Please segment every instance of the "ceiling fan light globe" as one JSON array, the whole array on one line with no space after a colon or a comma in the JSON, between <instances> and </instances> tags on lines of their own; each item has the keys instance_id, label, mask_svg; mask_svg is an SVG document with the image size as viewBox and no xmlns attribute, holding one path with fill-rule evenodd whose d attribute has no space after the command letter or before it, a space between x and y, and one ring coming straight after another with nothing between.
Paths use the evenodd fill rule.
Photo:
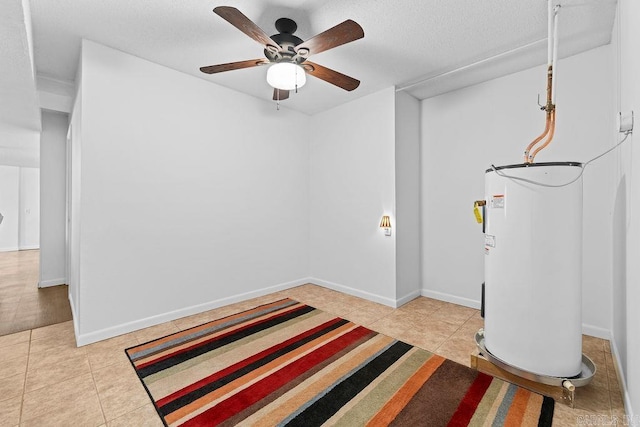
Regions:
<instances>
[{"instance_id":1,"label":"ceiling fan light globe","mask_svg":"<svg viewBox=\"0 0 640 427\"><path fill-rule=\"evenodd\" d=\"M282 62L271 65L267 71L267 82L274 88L284 90L292 90L303 87L306 82L306 77L305 70L300 65L288 62Z\"/></svg>"}]
</instances>

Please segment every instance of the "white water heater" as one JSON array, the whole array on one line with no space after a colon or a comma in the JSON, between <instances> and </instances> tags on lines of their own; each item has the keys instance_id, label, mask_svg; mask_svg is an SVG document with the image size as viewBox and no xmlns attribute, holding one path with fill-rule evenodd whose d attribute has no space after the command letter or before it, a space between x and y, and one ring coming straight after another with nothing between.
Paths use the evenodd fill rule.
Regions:
<instances>
[{"instance_id":1,"label":"white water heater","mask_svg":"<svg viewBox=\"0 0 640 427\"><path fill-rule=\"evenodd\" d=\"M573 162L554 162L510 165L487 169L485 177L485 241L484 336L486 348L493 356L514 367L538 375L569 378L580 374L582 361L581 306L582 239L582 189L581 164Z\"/></svg>"}]
</instances>

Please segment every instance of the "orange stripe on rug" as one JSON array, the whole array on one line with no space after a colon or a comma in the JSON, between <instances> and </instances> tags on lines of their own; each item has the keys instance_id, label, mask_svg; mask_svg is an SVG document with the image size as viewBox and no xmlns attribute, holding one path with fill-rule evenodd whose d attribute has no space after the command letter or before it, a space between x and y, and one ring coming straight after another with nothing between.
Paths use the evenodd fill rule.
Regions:
<instances>
[{"instance_id":1,"label":"orange stripe on rug","mask_svg":"<svg viewBox=\"0 0 640 427\"><path fill-rule=\"evenodd\" d=\"M398 415L411 399L431 376L442 364L446 359L437 355L432 355L422 366L395 394L367 424L367 426L375 427L373 426L388 425Z\"/></svg>"},{"instance_id":2,"label":"orange stripe on rug","mask_svg":"<svg viewBox=\"0 0 640 427\"><path fill-rule=\"evenodd\" d=\"M518 388L514 396L511 406L507 415L505 419L505 426L521 426L527 406L530 394L530 392L522 388Z\"/></svg>"}]
</instances>

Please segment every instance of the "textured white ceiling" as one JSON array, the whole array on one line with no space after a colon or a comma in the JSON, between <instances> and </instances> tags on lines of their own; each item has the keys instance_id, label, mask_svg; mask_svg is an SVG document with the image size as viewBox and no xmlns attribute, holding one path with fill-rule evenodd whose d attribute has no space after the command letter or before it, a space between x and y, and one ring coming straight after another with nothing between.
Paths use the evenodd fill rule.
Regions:
<instances>
[{"instance_id":1,"label":"textured white ceiling","mask_svg":"<svg viewBox=\"0 0 640 427\"><path fill-rule=\"evenodd\" d=\"M201 66L263 57L262 47L212 12L213 8L220 5L235 6L270 35L276 33L273 22L280 17L289 17L298 23L297 35L305 40L347 19L353 19L364 28L365 38L311 57L313 61L361 80L361 86L353 92L347 92L310 76L305 87L282 104L306 113L314 114L392 85L403 86L418 82L407 91L421 98L545 62L546 0L271 0L267 1L229 0L100 0L31 0L36 68L39 74L56 79L73 80L77 69L81 38L85 38L218 84L264 99L270 99L272 92L265 79L266 66L211 75L202 74L199 70ZM615 0L563 0L560 18L560 54L566 56L607 43L610 39L615 13ZM513 55L502 53L517 49Z\"/></svg>"}]
</instances>

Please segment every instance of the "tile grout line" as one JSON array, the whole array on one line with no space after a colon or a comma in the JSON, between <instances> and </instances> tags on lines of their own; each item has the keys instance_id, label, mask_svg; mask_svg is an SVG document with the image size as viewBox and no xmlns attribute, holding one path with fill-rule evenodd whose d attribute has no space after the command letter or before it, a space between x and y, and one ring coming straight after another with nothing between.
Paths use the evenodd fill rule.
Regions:
<instances>
[{"instance_id":1,"label":"tile grout line","mask_svg":"<svg viewBox=\"0 0 640 427\"><path fill-rule=\"evenodd\" d=\"M94 374L93 369L90 369L93 385L94 383L94 388L96 392L96 397L98 398L98 402L100 406L102 415L103 416L104 424L105 426L108 422L107 419L100 396L97 386ZM90 367L91 365L89 361Z\"/></svg>"},{"instance_id":2,"label":"tile grout line","mask_svg":"<svg viewBox=\"0 0 640 427\"><path fill-rule=\"evenodd\" d=\"M131 410L112 419L108 419L104 410L101 397L99 392L97 388L97 385L94 374L94 370L89 360L91 369L91 373L94 385L103 416L104 422L101 426L107 426L110 422L115 420L140 409L150 402L146 402L135 408ZM132 337L137 343L131 343L131 345L138 345L143 344L134 334ZM99 368L98 370L106 369L118 363L116 362ZM130 362L126 364L130 366ZM116 347L120 349L122 347ZM173 321L170 322L173 323Z\"/></svg>"},{"instance_id":3,"label":"tile grout line","mask_svg":"<svg viewBox=\"0 0 640 427\"><path fill-rule=\"evenodd\" d=\"M447 342L459 331L461 330L464 325L468 321L473 317L475 313L469 316L465 321L461 323L459 327L444 340L433 352L436 352Z\"/></svg>"},{"instance_id":4,"label":"tile grout line","mask_svg":"<svg viewBox=\"0 0 640 427\"><path fill-rule=\"evenodd\" d=\"M27 356L27 362L25 367L22 393L20 403L20 410L19 414L18 425L22 424L23 411L24 407L24 403L26 392L26 383L30 360L32 336L33 330L32 328L29 332L29 340Z\"/></svg>"}]
</instances>

